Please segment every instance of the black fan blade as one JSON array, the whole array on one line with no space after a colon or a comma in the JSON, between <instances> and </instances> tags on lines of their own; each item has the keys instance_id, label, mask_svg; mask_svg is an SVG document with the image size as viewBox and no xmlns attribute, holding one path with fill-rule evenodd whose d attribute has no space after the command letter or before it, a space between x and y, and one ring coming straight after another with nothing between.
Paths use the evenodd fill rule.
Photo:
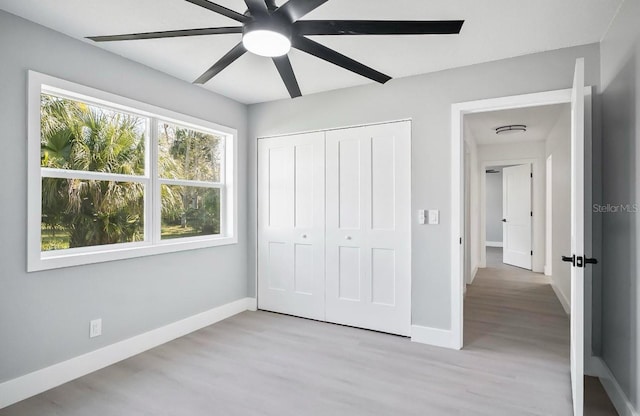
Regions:
<instances>
[{"instance_id":1,"label":"black fan blade","mask_svg":"<svg viewBox=\"0 0 640 416\"><path fill-rule=\"evenodd\" d=\"M341 67L375 81L384 84L392 78L339 53L316 42L304 37L292 37L292 43L295 48Z\"/></svg>"},{"instance_id":2,"label":"black fan blade","mask_svg":"<svg viewBox=\"0 0 640 416\"><path fill-rule=\"evenodd\" d=\"M302 95L290 61L287 55L276 57L272 58L275 65L289 93L292 98L298 97Z\"/></svg>"},{"instance_id":3,"label":"black fan blade","mask_svg":"<svg viewBox=\"0 0 640 416\"><path fill-rule=\"evenodd\" d=\"M194 4L232 19L242 23L247 23L250 19L246 16L235 11L211 2L207 0L185 0L188 2Z\"/></svg>"},{"instance_id":4,"label":"black fan blade","mask_svg":"<svg viewBox=\"0 0 640 416\"><path fill-rule=\"evenodd\" d=\"M140 33L116 35L87 37L87 38L96 42L121 41L130 40L156 39L163 38L183 37L222 34L242 33L243 27L220 27L218 28L203 28L180 30L164 31Z\"/></svg>"},{"instance_id":5,"label":"black fan blade","mask_svg":"<svg viewBox=\"0 0 640 416\"><path fill-rule=\"evenodd\" d=\"M196 84L203 84L207 82L244 54L246 50L241 41L240 43L233 48L197 79L193 82Z\"/></svg>"},{"instance_id":6,"label":"black fan blade","mask_svg":"<svg viewBox=\"0 0 640 416\"><path fill-rule=\"evenodd\" d=\"M264 0L244 0L252 16L264 16L268 15L268 11L267 6Z\"/></svg>"},{"instance_id":7,"label":"black fan blade","mask_svg":"<svg viewBox=\"0 0 640 416\"><path fill-rule=\"evenodd\" d=\"M295 23L294 26L296 32L301 35L416 35L439 34L458 34L460 31L464 22L463 20L440 21L383 21L351 20L341 20L337 21L331 20L323 21L303 20Z\"/></svg>"},{"instance_id":8,"label":"black fan blade","mask_svg":"<svg viewBox=\"0 0 640 416\"><path fill-rule=\"evenodd\" d=\"M276 16L283 16L288 17L289 21L294 22L323 4L329 0L289 0L289 1L277 9L275 13Z\"/></svg>"}]
</instances>

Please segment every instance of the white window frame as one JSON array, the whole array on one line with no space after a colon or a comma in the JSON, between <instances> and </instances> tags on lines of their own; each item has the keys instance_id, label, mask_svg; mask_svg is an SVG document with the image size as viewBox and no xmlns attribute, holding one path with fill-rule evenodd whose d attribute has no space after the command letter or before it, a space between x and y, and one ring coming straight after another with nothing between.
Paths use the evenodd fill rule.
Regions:
<instances>
[{"instance_id":1,"label":"white window frame","mask_svg":"<svg viewBox=\"0 0 640 416\"><path fill-rule=\"evenodd\" d=\"M238 243L237 204L237 130L200 119L33 71L28 71L28 194L27 243L28 247L27 272L74 266L204 248ZM148 118L150 134L145 137L145 175L134 176L97 172L68 171L64 169L41 168L40 151L40 130L41 96L43 92ZM41 252L41 197L43 177L63 177L85 179L135 182L144 184L144 241L121 243ZM224 148L220 173L220 182L209 182L158 178L158 162L157 124L160 121L224 137ZM162 184L216 188L220 188L220 235L199 236L162 240L160 235L161 213L160 188Z\"/></svg>"}]
</instances>

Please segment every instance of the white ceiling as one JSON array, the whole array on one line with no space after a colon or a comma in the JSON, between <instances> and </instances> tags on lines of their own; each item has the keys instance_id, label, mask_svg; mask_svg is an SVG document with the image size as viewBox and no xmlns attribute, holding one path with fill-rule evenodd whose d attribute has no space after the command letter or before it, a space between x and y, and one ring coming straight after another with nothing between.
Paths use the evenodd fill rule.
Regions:
<instances>
[{"instance_id":1,"label":"white ceiling","mask_svg":"<svg viewBox=\"0 0 640 416\"><path fill-rule=\"evenodd\" d=\"M565 108L571 106L568 104L550 105L471 114L464 116L465 131L471 134L477 145L520 143L545 140L562 115ZM497 127L522 123L527 126L527 132L497 135L495 131Z\"/></svg>"},{"instance_id":2,"label":"white ceiling","mask_svg":"<svg viewBox=\"0 0 640 416\"><path fill-rule=\"evenodd\" d=\"M430 36L330 36L311 38L395 78L408 76L543 51L591 43L600 41L622 0L407 0L331 0L306 16L305 19L356 19L421 20L462 19L467 20L460 35ZM80 39L90 36L217 26L235 26L239 23L182 0L54 0L0 0L0 8L12 13ZM102 43L98 46L190 82L196 78L242 39L240 34ZM204 86L209 89L244 103L254 103L286 98L288 94L271 60L247 53ZM301 52L293 50L290 56L303 95L373 82ZM220 4L242 13L246 8L243 0L216 0Z\"/></svg>"}]
</instances>

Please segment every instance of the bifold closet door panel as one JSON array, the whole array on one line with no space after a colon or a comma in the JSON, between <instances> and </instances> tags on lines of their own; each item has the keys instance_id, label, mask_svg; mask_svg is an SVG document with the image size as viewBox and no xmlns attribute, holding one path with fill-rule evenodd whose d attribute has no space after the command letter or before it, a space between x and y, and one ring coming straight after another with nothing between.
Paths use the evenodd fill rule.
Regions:
<instances>
[{"instance_id":1,"label":"bifold closet door panel","mask_svg":"<svg viewBox=\"0 0 640 416\"><path fill-rule=\"evenodd\" d=\"M315 319L324 320L325 262L325 208L324 192L325 186L325 132L320 132L258 140L258 307L261 309Z\"/></svg>"},{"instance_id":2,"label":"bifold closet door panel","mask_svg":"<svg viewBox=\"0 0 640 416\"><path fill-rule=\"evenodd\" d=\"M411 128L410 121L384 124L330 131L326 132L326 321L405 335L410 335L411 317Z\"/></svg>"}]
</instances>

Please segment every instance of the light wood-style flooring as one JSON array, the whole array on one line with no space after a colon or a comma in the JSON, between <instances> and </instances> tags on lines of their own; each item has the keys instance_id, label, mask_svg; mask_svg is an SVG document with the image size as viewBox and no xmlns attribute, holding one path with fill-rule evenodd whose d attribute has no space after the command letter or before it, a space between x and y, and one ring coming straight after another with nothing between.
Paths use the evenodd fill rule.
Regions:
<instances>
[{"instance_id":1,"label":"light wood-style flooring","mask_svg":"<svg viewBox=\"0 0 640 416\"><path fill-rule=\"evenodd\" d=\"M498 265L480 271L467 292L465 303L465 349L457 351L413 343L407 338L265 312L246 312L2 410L1 416L55 416L222 415L226 416L275 415L354 415L380 416L415 415L509 415L571 415L569 370L569 321L544 276ZM597 415L615 414L599 410Z\"/></svg>"}]
</instances>

